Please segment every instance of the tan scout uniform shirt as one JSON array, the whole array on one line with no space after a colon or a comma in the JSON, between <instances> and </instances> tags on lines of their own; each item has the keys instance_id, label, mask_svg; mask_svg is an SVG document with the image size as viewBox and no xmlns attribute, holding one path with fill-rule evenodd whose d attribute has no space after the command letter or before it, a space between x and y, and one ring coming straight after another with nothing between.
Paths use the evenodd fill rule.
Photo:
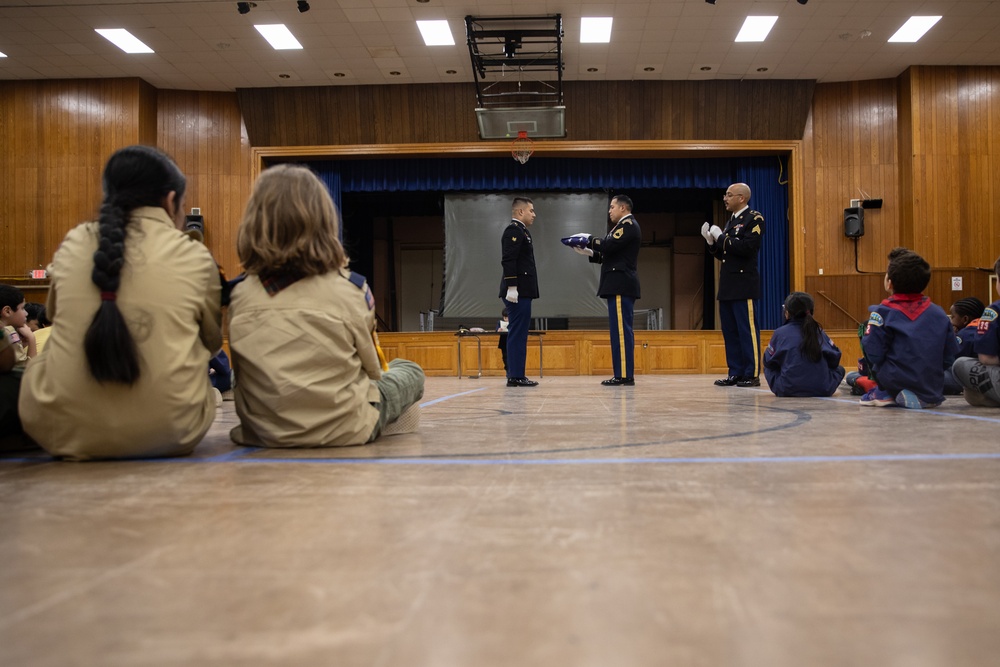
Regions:
<instances>
[{"instance_id":1,"label":"tan scout uniform shirt","mask_svg":"<svg viewBox=\"0 0 1000 667\"><path fill-rule=\"evenodd\" d=\"M51 454L74 459L188 455L208 430L217 412L208 374L208 359L221 347L220 288L217 266L206 248L179 231L161 208L146 207L135 210L127 233L125 259L117 301L137 346L140 360L140 379L132 386L97 383L90 374L83 348L84 336L100 304L99 290L90 279L98 236L98 223L83 223L67 233L49 268L51 283L47 311L55 326L43 352L29 363L21 387L19 408L24 430Z\"/></svg>"},{"instance_id":2,"label":"tan scout uniform shirt","mask_svg":"<svg viewBox=\"0 0 1000 667\"><path fill-rule=\"evenodd\" d=\"M232 429L231 438L239 444L272 447L308 447L354 445L367 443L380 414L370 403L381 400L374 380L381 378L381 368L371 334L375 321L373 306L366 297L368 287L360 288L348 280L346 270L300 280L273 296L268 295L257 276L249 276L234 289L230 306L230 345L236 377L235 400L241 426Z\"/></svg>"}]
</instances>

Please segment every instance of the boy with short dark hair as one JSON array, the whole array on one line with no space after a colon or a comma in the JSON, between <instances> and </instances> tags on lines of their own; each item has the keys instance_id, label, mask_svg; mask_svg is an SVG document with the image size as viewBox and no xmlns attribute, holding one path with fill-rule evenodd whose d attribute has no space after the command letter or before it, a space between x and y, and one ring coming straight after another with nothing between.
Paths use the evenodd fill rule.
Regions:
<instances>
[{"instance_id":1,"label":"boy with short dark hair","mask_svg":"<svg viewBox=\"0 0 1000 667\"><path fill-rule=\"evenodd\" d=\"M975 357L964 357L956 360L952 369L955 377L963 387L963 394L969 404L979 406L1000 407L1000 318L1000 298L985 309L980 318L974 345ZM1000 257L994 263L994 270L1000 286Z\"/></svg>"},{"instance_id":2,"label":"boy with short dark hair","mask_svg":"<svg viewBox=\"0 0 1000 667\"><path fill-rule=\"evenodd\" d=\"M922 293L931 278L930 266L921 256L904 248L896 248L890 254L884 285L890 296L879 304L869 307L870 316L861 342L864 355L870 362L878 385L862 397L860 405L883 407L893 405L914 409L935 407L944 401L944 369L950 368L957 355L958 347L950 320L943 310Z\"/></svg>"},{"instance_id":3,"label":"boy with short dark hair","mask_svg":"<svg viewBox=\"0 0 1000 667\"><path fill-rule=\"evenodd\" d=\"M25 299L20 289L9 285L0 285L0 324L9 336L14 352L16 360L13 372L22 372L27 364L28 359L36 355L36 342L33 332L27 324L27 313L25 309Z\"/></svg>"}]
</instances>

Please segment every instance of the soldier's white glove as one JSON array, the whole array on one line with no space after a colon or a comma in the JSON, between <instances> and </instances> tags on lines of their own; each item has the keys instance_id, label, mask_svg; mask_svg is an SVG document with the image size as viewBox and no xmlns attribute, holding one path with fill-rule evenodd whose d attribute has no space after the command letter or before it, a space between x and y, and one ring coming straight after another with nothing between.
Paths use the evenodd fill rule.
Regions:
<instances>
[{"instance_id":1,"label":"soldier's white glove","mask_svg":"<svg viewBox=\"0 0 1000 667\"><path fill-rule=\"evenodd\" d=\"M710 234L713 238L713 242L717 242L719 238L723 233L722 229L716 225L712 225L709 231Z\"/></svg>"},{"instance_id":2,"label":"soldier's white glove","mask_svg":"<svg viewBox=\"0 0 1000 667\"><path fill-rule=\"evenodd\" d=\"M518 291L517 287L508 287L505 299L509 302L514 303L518 303Z\"/></svg>"},{"instance_id":3,"label":"soldier's white glove","mask_svg":"<svg viewBox=\"0 0 1000 667\"><path fill-rule=\"evenodd\" d=\"M573 250L579 254L590 257L594 256L594 251L589 248L585 248L573 247Z\"/></svg>"},{"instance_id":4,"label":"soldier's white glove","mask_svg":"<svg viewBox=\"0 0 1000 667\"><path fill-rule=\"evenodd\" d=\"M715 241L710 232L710 226L708 222L705 222L701 228L701 234L708 244L711 244Z\"/></svg>"}]
</instances>

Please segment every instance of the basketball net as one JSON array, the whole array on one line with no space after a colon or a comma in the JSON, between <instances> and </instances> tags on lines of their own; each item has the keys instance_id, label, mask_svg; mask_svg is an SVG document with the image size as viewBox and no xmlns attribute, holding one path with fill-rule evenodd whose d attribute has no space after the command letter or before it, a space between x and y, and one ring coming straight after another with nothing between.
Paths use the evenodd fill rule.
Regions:
<instances>
[{"instance_id":1,"label":"basketball net","mask_svg":"<svg viewBox=\"0 0 1000 667\"><path fill-rule=\"evenodd\" d=\"M533 153L533 141L527 135L525 130L518 131L518 137L512 143L512 157L521 164L525 164Z\"/></svg>"}]
</instances>

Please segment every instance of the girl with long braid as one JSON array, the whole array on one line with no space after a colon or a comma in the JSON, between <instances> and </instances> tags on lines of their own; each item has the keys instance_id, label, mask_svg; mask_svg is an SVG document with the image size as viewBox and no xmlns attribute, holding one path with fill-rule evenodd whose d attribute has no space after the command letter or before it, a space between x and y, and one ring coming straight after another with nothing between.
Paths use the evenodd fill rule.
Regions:
<instances>
[{"instance_id":1,"label":"girl with long braid","mask_svg":"<svg viewBox=\"0 0 1000 667\"><path fill-rule=\"evenodd\" d=\"M51 283L46 311L54 326L44 352L25 370L19 406L25 432L52 455L72 460L176 456L189 454L206 433L216 414L215 396L205 369L211 356L221 347L219 270L206 247L181 232L186 181L176 164L162 152L148 146L131 146L116 151L107 162L103 175L103 200L98 221L80 224L66 235L49 268Z\"/></svg>"},{"instance_id":2,"label":"girl with long braid","mask_svg":"<svg viewBox=\"0 0 1000 667\"><path fill-rule=\"evenodd\" d=\"M775 330L763 356L765 376L772 392L778 396L803 397L833 395L845 374L845 370L840 364L841 352L825 333L817 321L813 318L814 300L807 292L793 292L784 300L783 311L786 322Z\"/></svg>"}]
</instances>

